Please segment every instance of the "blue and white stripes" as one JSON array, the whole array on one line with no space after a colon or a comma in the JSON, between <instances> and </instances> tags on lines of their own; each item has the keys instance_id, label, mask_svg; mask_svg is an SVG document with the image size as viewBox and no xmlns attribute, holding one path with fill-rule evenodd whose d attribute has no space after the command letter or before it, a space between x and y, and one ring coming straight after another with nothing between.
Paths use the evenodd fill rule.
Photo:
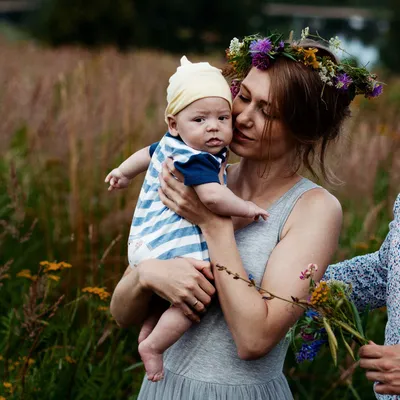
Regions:
<instances>
[{"instance_id":1,"label":"blue and white stripes","mask_svg":"<svg viewBox=\"0 0 400 400\"><path fill-rule=\"evenodd\" d=\"M152 156L151 162L145 177L134 214L128 241L128 252L129 262L132 267L143 259L149 258L168 259L180 256L190 257L203 260L209 260L207 245L199 227L192 224L164 206L160 200L158 190L160 186L158 177L161 171L163 162L169 157L173 157L174 161L184 166L191 157L203 154L208 157L212 157L214 162L217 166L216 171L217 175L224 158L192 149L179 139L167 133L158 144Z\"/></svg>"}]
</instances>

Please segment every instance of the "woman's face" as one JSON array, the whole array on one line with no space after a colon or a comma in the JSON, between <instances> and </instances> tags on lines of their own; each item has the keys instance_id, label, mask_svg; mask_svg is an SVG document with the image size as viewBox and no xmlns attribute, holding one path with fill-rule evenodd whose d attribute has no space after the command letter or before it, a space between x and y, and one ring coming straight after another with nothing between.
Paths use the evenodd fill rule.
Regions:
<instances>
[{"instance_id":1,"label":"woman's face","mask_svg":"<svg viewBox=\"0 0 400 400\"><path fill-rule=\"evenodd\" d=\"M232 113L234 130L233 131L233 137L230 148L233 152L241 157L261 161L274 161L286 155L293 150L294 144L293 140L284 125L279 118L279 111L269 103L270 85L270 77L268 72L252 68L248 75L242 82L240 91L233 103ZM264 133L266 125L270 124L270 133Z\"/></svg>"}]
</instances>

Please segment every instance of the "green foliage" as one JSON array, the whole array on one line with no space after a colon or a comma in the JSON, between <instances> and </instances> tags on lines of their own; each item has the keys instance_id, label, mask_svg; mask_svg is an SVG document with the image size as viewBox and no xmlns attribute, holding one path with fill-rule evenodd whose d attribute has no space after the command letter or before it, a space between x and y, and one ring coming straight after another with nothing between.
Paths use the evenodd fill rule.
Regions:
<instances>
[{"instance_id":1,"label":"green foliage","mask_svg":"<svg viewBox=\"0 0 400 400\"><path fill-rule=\"evenodd\" d=\"M32 24L33 33L38 37L48 42L53 45L59 45L69 43L79 43L88 46L94 46L110 44L115 44L120 48L124 49L132 44L135 24L135 14L133 2L128 0L45 0L39 11L34 17Z\"/></svg>"},{"instance_id":2,"label":"green foliage","mask_svg":"<svg viewBox=\"0 0 400 400\"><path fill-rule=\"evenodd\" d=\"M215 1L207 0L192 0L190 4L182 0L172 0L167 2L160 0L134 2L130 0L46 0L38 12L32 16L32 31L35 36L53 45L79 43L88 46L95 46L109 44L116 44L121 50L130 47L147 47L166 49L172 51L202 51L225 46L234 35L242 35L250 30L249 22L254 15L259 12L261 2L257 0L248 1L232 0Z\"/></svg>"}]
</instances>

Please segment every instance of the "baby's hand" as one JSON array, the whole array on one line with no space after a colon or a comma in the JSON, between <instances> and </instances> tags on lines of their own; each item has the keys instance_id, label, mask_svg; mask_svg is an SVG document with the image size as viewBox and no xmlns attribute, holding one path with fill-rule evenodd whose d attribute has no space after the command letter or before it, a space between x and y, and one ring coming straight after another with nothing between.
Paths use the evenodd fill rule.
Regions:
<instances>
[{"instance_id":1,"label":"baby's hand","mask_svg":"<svg viewBox=\"0 0 400 400\"><path fill-rule=\"evenodd\" d=\"M269 215L267 211L259 207L254 203L249 201L247 201L248 207L248 213L247 217L253 218L256 222L259 218L260 217L264 219L262 220L266 220L267 219Z\"/></svg>"},{"instance_id":2,"label":"baby's hand","mask_svg":"<svg viewBox=\"0 0 400 400\"><path fill-rule=\"evenodd\" d=\"M109 173L105 179L105 182L110 184L108 190L111 191L114 189L121 189L125 188L129 185L130 181L130 179L125 176L118 167L117 169L114 169Z\"/></svg>"}]
</instances>

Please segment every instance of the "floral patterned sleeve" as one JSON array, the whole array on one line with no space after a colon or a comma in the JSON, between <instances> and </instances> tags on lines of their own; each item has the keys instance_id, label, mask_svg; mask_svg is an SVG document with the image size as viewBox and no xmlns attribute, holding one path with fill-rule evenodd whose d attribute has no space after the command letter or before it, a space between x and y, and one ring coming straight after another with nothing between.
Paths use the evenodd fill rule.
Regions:
<instances>
[{"instance_id":1,"label":"floral patterned sleeve","mask_svg":"<svg viewBox=\"0 0 400 400\"><path fill-rule=\"evenodd\" d=\"M400 270L400 252L397 247L397 256L393 255L400 240L400 194L395 202L394 211L395 218L390 225L390 230L386 238L379 251L371 254L360 256L329 266L324 276L324 279L335 279L344 281L352 284L353 288L353 292L352 297L358 309L362 312L369 304L372 309L387 305L389 291L393 283L393 270L396 269Z\"/></svg>"},{"instance_id":2,"label":"floral patterned sleeve","mask_svg":"<svg viewBox=\"0 0 400 400\"><path fill-rule=\"evenodd\" d=\"M388 235L380 250L374 253L360 256L329 266L325 274L323 279L334 279L343 281L352 284L353 289L352 298L359 310L362 311L369 305L371 309L377 308L386 305L387 263L387 251L390 240Z\"/></svg>"}]
</instances>

